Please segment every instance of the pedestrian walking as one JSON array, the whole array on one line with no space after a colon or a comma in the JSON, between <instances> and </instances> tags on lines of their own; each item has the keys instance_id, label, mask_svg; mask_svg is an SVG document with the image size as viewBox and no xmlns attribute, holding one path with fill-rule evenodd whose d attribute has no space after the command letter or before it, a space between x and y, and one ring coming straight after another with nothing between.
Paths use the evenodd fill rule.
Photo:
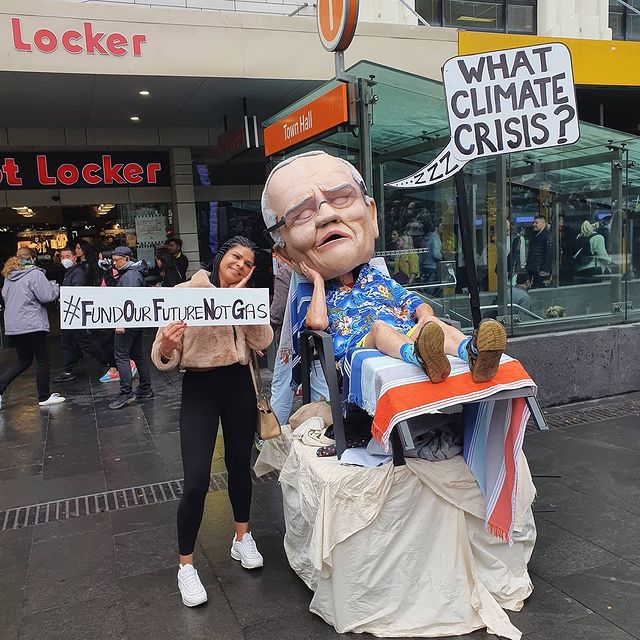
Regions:
<instances>
[{"instance_id":1,"label":"pedestrian walking","mask_svg":"<svg viewBox=\"0 0 640 640\"><path fill-rule=\"evenodd\" d=\"M193 565L193 552L204 509L219 421L223 428L229 496L234 514L235 532L231 547L231 556L247 569L262 567L263 560L249 529L252 483L250 472L250 460L257 418L256 397L248 364L252 350L263 350L270 344L274 333L269 325L192 327L178 321L158 330L152 349L152 361L163 372L180 366L186 370L183 378L180 415L180 438L184 475L184 487L177 514L179 557L178 586L185 606L195 606L207 601L207 594ZM204 270L197 271L190 281L177 286L186 287L206 287L239 288L247 286L255 267L256 247L249 239L236 235L221 246L214 258L211 276Z\"/></svg>"},{"instance_id":2,"label":"pedestrian walking","mask_svg":"<svg viewBox=\"0 0 640 640\"><path fill-rule=\"evenodd\" d=\"M2 395L10 384L14 380L31 366L35 356L37 364L36 381L39 406L48 406L63 403L66 399L59 394L50 392L50 374L48 336L50 328L45 305L56 300L59 296L59 286L47 280L44 271L35 266L36 258L35 252L28 248L23 248L5 262L2 274L5 279L2 291L5 307L5 334L11 337L18 356L18 363L5 369L0 375L0 409L2 405Z\"/></svg>"},{"instance_id":3,"label":"pedestrian walking","mask_svg":"<svg viewBox=\"0 0 640 640\"><path fill-rule=\"evenodd\" d=\"M102 353L102 358L107 364L107 370L99 379L100 383L119 382L120 378L116 364L114 350L114 339L115 333L114 329L95 329L94 332L97 336ZM103 250L98 254L97 284L101 287L116 287L119 276L117 269L113 266L111 250ZM132 376L137 375L137 370L134 363L132 366Z\"/></svg>"},{"instance_id":4,"label":"pedestrian walking","mask_svg":"<svg viewBox=\"0 0 640 640\"><path fill-rule=\"evenodd\" d=\"M144 355L142 342L143 336L143 330L138 328L117 328L115 332L114 345L114 353L119 376L120 389L118 395L109 405L110 409L119 409L136 400L146 400L154 397L152 388L148 361ZM132 262L133 254L129 248L122 246L113 250L112 259L114 265L118 272L117 287L143 287L147 271L147 267L144 261ZM131 360L135 363L139 377L139 386L134 394L132 387L132 377Z\"/></svg>"},{"instance_id":5,"label":"pedestrian walking","mask_svg":"<svg viewBox=\"0 0 640 640\"><path fill-rule=\"evenodd\" d=\"M63 359L63 371L54 378L53 382L63 382L75 380L74 365L81 359L85 357L93 357L102 367L109 366L102 349L94 345L87 329L61 329L61 344ZM67 287L78 286L87 286L87 261L74 260L74 250L68 246L60 251L61 263L66 269L62 285Z\"/></svg>"}]
</instances>

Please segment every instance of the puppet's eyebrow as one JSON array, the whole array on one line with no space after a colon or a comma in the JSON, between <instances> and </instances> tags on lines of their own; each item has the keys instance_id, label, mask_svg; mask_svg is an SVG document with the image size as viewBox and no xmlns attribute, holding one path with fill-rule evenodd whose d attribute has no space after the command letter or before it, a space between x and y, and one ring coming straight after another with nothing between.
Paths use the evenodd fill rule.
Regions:
<instances>
[{"instance_id":1,"label":"puppet's eyebrow","mask_svg":"<svg viewBox=\"0 0 640 640\"><path fill-rule=\"evenodd\" d=\"M355 189L354 185L350 183L344 183L339 185L331 187L325 188L321 188L322 193L332 193L341 191L346 189L347 188Z\"/></svg>"},{"instance_id":2,"label":"puppet's eyebrow","mask_svg":"<svg viewBox=\"0 0 640 640\"><path fill-rule=\"evenodd\" d=\"M307 196L307 197L288 208L285 212L283 217L287 217L289 214L294 212L309 204L315 200L315 196Z\"/></svg>"}]
</instances>

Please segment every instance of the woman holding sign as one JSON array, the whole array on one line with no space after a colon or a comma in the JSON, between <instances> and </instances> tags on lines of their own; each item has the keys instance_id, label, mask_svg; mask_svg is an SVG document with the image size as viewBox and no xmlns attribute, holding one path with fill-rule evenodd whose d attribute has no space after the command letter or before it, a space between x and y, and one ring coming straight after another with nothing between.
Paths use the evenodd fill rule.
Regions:
<instances>
[{"instance_id":1,"label":"woman holding sign","mask_svg":"<svg viewBox=\"0 0 640 640\"><path fill-rule=\"evenodd\" d=\"M273 339L271 325L213 326L189 327L179 320L159 329L152 348L152 361L162 372L178 367L187 370L183 379L180 418L180 435L184 477L184 488L177 513L177 524L180 561L178 584L185 606L195 606L207 601L207 594L193 566L193 552L210 481L211 464L219 421L222 425L225 447L225 462L228 474L228 490L235 521L235 533L231 548L231 557L248 569L262 567L263 561L249 530L249 520L252 485L250 470L250 459L257 417L255 393L248 365L252 349L265 349ZM245 287L253 274L256 248L251 241L241 236L235 236L221 246L213 260L212 274L200 270L178 287L209 287L238 288Z\"/></svg>"}]
</instances>

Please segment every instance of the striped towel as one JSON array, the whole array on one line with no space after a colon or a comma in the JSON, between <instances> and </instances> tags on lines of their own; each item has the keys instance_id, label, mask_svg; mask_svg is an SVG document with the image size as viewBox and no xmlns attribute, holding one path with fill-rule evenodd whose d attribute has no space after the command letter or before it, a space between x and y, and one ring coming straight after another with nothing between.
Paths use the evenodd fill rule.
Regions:
<instances>
[{"instance_id":1,"label":"striped towel","mask_svg":"<svg viewBox=\"0 0 640 640\"><path fill-rule=\"evenodd\" d=\"M510 400L486 401L464 405L464 458L477 481L486 502L485 525L492 534L511 544L515 517L517 477L517 463L520 457L529 410L524 398L517 398Z\"/></svg>"},{"instance_id":2,"label":"striped towel","mask_svg":"<svg viewBox=\"0 0 640 640\"><path fill-rule=\"evenodd\" d=\"M388 450L390 434L394 426L404 420L459 404L463 405L465 425L464 457L478 483L486 502L485 524L488 530L501 539L511 542L514 518L517 466L529 412L524 399L492 401L485 399L499 392L529 387L535 391L535 384L518 361L504 354L497 376L493 380L483 383L474 383L467 364L458 358L450 357L452 368L450 376L442 383L433 386L421 369L398 359L385 356L375 349L354 349L346 355L343 365L343 400L355 404L373 416L372 436Z\"/></svg>"}]
</instances>

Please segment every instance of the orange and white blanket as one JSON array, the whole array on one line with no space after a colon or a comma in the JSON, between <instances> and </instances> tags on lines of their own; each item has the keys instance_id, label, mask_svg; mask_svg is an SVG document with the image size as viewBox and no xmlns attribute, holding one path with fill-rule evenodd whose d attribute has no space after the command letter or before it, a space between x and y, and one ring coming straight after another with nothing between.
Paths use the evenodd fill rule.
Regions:
<instances>
[{"instance_id":1,"label":"orange and white blanket","mask_svg":"<svg viewBox=\"0 0 640 640\"><path fill-rule=\"evenodd\" d=\"M459 404L463 405L465 421L464 457L482 492L486 503L485 525L496 536L510 543L512 538L517 480L517 462L519 458L529 411L524 398L494 401L490 397L502 391L528 388L536 390L535 384L520 363L504 354L496 378L486 383L474 383L467 363L455 357L449 357L452 367L450 376L442 383L432 384L421 368L382 354L374 349L354 349L345 357L343 390L344 400L355 404L373 416L372 436L387 449L392 429L400 422L419 415L430 413Z\"/></svg>"}]
</instances>

